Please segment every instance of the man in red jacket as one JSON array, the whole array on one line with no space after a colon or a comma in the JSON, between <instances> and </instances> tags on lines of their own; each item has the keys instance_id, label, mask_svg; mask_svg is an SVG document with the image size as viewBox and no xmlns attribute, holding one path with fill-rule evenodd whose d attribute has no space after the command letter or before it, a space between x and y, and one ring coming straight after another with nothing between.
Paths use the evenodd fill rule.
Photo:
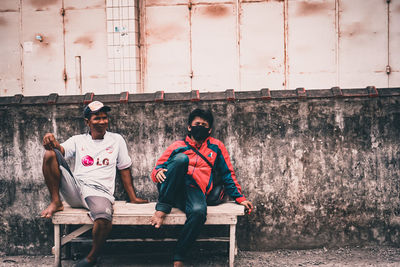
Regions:
<instances>
[{"instance_id":1,"label":"man in red jacket","mask_svg":"<svg viewBox=\"0 0 400 267\"><path fill-rule=\"evenodd\" d=\"M250 213L253 208L252 203L246 199L242 193L227 151L222 142L210 136L213 125L213 116L211 112L200 109L196 109L190 113L188 120L188 134L184 140L179 140L170 145L158 160L151 174L152 179L157 185L159 196L155 213L151 219L151 224L157 228L161 226L166 215L170 212L172 207L176 207L185 212L187 218L179 237L174 254L174 266L182 266L187 252L196 239L206 220L207 204L217 204L219 199L226 193L238 203L246 207L246 211ZM216 181L220 178L221 182Z\"/></svg>"}]
</instances>

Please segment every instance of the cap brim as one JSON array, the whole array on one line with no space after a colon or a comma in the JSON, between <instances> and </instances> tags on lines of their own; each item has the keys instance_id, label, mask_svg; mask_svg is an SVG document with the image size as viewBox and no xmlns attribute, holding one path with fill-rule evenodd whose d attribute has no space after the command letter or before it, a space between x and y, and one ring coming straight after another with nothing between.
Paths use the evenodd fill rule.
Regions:
<instances>
[{"instance_id":1,"label":"cap brim","mask_svg":"<svg viewBox=\"0 0 400 267\"><path fill-rule=\"evenodd\" d=\"M112 109L108 106L104 106L97 111L94 113L102 111L104 112L108 112Z\"/></svg>"}]
</instances>

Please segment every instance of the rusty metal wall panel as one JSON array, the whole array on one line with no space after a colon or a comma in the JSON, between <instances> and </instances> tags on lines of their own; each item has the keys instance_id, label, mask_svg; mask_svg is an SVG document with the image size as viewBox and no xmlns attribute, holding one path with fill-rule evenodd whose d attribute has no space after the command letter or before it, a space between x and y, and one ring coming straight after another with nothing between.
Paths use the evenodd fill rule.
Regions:
<instances>
[{"instance_id":1,"label":"rusty metal wall panel","mask_svg":"<svg viewBox=\"0 0 400 267\"><path fill-rule=\"evenodd\" d=\"M3 1L0 2L0 33L2 37L0 40L0 57L3 61L0 65L0 96L4 96L18 94L22 92L21 73L21 49L19 40L20 38L20 21L19 2L12 0Z\"/></svg>"},{"instance_id":2,"label":"rusty metal wall panel","mask_svg":"<svg viewBox=\"0 0 400 267\"><path fill-rule=\"evenodd\" d=\"M324 88L336 85L336 51L335 4L335 0L289 0L288 5L288 82L287 88L294 89L292 88L304 87L308 89L317 88Z\"/></svg>"},{"instance_id":3,"label":"rusty metal wall panel","mask_svg":"<svg viewBox=\"0 0 400 267\"><path fill-rule=\"evenodd\" d=\"M389 43L389 63L391 70L391 72L388 77L389 79L389 87L400 87L400 54L399 56L400 50L400 1L391 1L389 8L390 13L389 14L389 36L390 34Z\"/></svg>"},{"instance_id":4,"label":"rusty metal wall panel","mask_svg":"<svg viewBox=\"0 0 400 267\"><path fill-rule=\"evenodd\" d=\"M238 88L239 83L238 78L238 58L236 30L236 14L237 10L233 4L210 4L200 5L193 5L192 12L192 67L193 73L192 88L197 90L208 91L218 91L233 88Z\"/></svg>"},{"instance_id":5,"label":"rusty metal wall panel","mask_svg":"<svg viewBox=\"0 0 400 267\"><path fill-rule=\"evenodd\" d=\"M20 8L20 1L12 0L1 0L0 3L0 12L19 12Z\"/></svg>"},{"instance_id":6,"label":"rusty metal wall panel","mask_svg":"<svg viewBox=\"0 0 400 267\"><path fill-rule=\"evenodd\" d=\"M366 0L355 0L347 1L341 0L339 3L339 64L339 85L344 88L351 87L363 87L369 85L374 85L378 87L386 87L388 84L388 78L385 71L387 63L387 20L386 1Z\"/></svg>"},{"instance_id":7,"label":"rusty metal wall panel","mask_svg":"<svg viewBox=\"0 0 400 267\"><path fill-rule=\"evenodd\" d=\"M181 4L187 5L189 2L189 0L144 0L147 7L150 6L163 6L170 5L168 6L183 5Z\"/></svg>"},{"instance_id":8,"label":"rusty metal wall panel","mask_svg":"<svg viewBox=\"0 0 400 267\"><path fill-rule=\"evenodd\" d=\"M65 86L63 78L64 68L63 22L60 12L62 5L62 0L54 0L50 1L23 1L22 8L22 42L24 49L23 55L24 73L24 86L23 95L44 95L56 92L61 94L65 92Z\"/></svg>"},{"instance_id":9,"label":"rusty metal wall panel","mask_svg":"<svg viewBox=\"0 0 400 267\"><path fill-rule=\"evenodd\" d=\"M68 10L66 7L65 14L64 24L65 30L65 60L67 77L66 90L66 94L82 94L88 92L93 92L97 94L116 93L119 92L109 92L107 82L107 43L106 18L105 7L97 8L89 8L77 9L80 8L69 5Z\"/></svg>"},{"instance_id":10,"label":"rusty metal wall panel","mask_svg":"<svg viewBox=\"0 0 400 267\"><path fill-rule=\"evenodd\" d=\"M284 31L283 8L283 2L278 2L267 1L255 3L241 3L240 30L240 56L241 78L241 90L258 90L262 88L279 89L284 89Z\"/></svg>"},{"instance_id":11,"label":"rusty metal wall panel","mask_svg":"<svg viewBox=\"0 0 400 267\"><path fill-rule=\"evenodd\" d=\"M191 3L194 4L199 4L212 5L217 4L218 7L218 4L232 4L236 3L236 1L230 0L207 0L209 1L205 0L191 0Z\"/></svg>"},{"instance_id":12,"label":"rusty metal wall panel","mask_svg":"<svg viewBox=\"0 0 400 267\"><path fill-rule=\"evenodd\" d=\"M64 2L64 8L67 9L71 10L74 9L89 9L98 8L103 9L105 6L105 0L92 0L88 1L76 0L63 0ZM129 0L118 0L127 2ZM107 0L109 1L111 0Z\"/></svg>"},{"instance_id":13,"label":"rusty metal wall panel","mask_svg":"<svg viewBox=\"0 0 400 267\"><path fill-rule=\"evenodd\" d=\"M164 7L152 6L146 8L145 46L144 61L145 70L144 92L152 92L162 90L172 92L189 91L191 87L190 82L190 39L189 16L189 10L187 6L183 5L178 5L174 6L162 6Z\"/></svg>"}]
</instances>

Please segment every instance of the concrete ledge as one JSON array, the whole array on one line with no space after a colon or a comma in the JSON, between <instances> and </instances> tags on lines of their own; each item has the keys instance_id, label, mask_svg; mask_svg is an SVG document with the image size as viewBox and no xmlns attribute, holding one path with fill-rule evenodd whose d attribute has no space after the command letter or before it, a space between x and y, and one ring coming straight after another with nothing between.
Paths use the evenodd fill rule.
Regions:
<instances>
[{"instance_id":1,"label":"concrete ledge","mask_svg":"<svg viewBox=\"0 0 400 267\"><path fill-rule=\"evenodd\" d=\"M369 86L365 88L343 89L337 87L333 87L329 89L312 89L298 88L294 90L272 90L265 88L258 91L237 91L230 89L220 92L208 92L202 93L197 90L180 93L167 93L160 91L154 93L132 94L125 92L118 94L96 95L92 92L87 93L84 95L65 95L61 96L54 93L47 96L25 96L18 94L14 96L4 97L0 97L0 106L5 105L29 105L52 104L72 104L81 103L85 105L90 102L96 100L108 103L130 103L153 102L172 102L215 101L226 101L233 102L239 100L274 100L291 99L296 100L318 98L331 98L378 97L400 96L400 87L392 88L377 88L374 86Z\"/></svg>"}]
</instances>

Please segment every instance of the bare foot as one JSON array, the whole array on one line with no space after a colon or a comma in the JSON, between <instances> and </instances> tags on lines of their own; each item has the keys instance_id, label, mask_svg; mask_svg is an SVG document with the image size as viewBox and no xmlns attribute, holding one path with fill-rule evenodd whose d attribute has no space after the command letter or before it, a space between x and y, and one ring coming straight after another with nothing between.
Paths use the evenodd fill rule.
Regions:
<instances>
[{"instance_id":1,"label":"bare foot","mask_svg":"<svg viewBox=\"0 0 400 267\"><path fill-rule=\"evenodd\" d=\"M155 227L156 228L160 228L166 215L166 213L161 211L156 211L152 217L150 221L151 225Z\"/></svg>"},{"instance_id":2,"label":"bare foot","mask_svg":"<svg viewBox=\"0 0 400 267\"><path fill-rule=\"evenodd\" d=\"M184 265L182 261L174 261L174 267L183 267Z\"/></svg>"},{"instance_id":3,"label":"bare foot","mask_svg":"<svg viewBox=\"0 0 400 267\"><path fill-rule=\"evenodd\" d=\"M51 202L47 208L41 212L41 217L44 218L51 218L51 217L55 212L60 211L64 209L63 205L61 201L57 202Z\"/></svg>"}]
</instances>

